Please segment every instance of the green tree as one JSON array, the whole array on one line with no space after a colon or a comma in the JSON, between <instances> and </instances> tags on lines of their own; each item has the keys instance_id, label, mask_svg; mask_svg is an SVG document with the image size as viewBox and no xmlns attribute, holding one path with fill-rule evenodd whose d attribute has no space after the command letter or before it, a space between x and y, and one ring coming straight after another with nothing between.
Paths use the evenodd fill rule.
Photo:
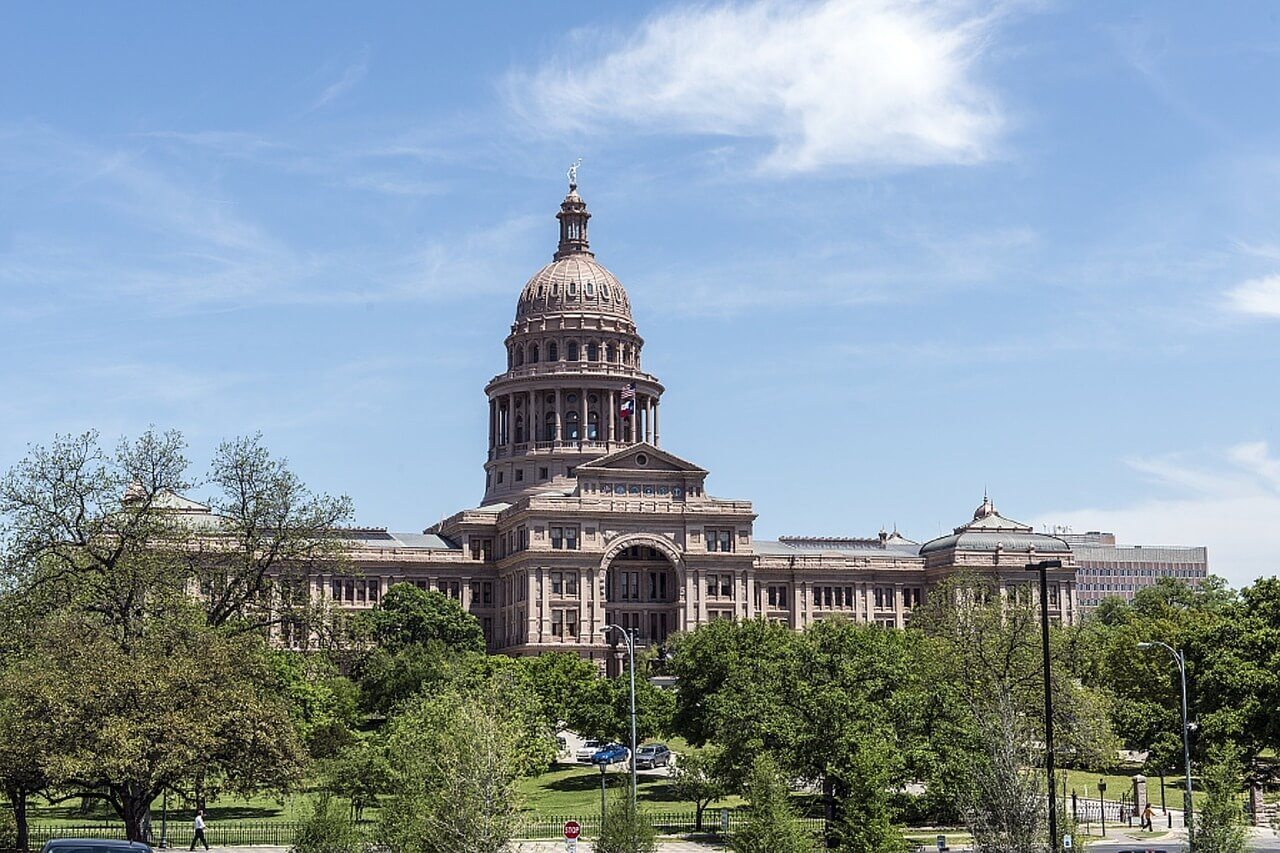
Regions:
<instances>
[{"instance_id":1,"label":"green tree","mask_svg":"<svg viewBox=\"0 0 1280 853\"><path fill-rule=\"evenodd\" d=\"M1232 745L1214 747L1203 770L1205 798L1193 825L1195 848L1202 853L1245 853L1247 840L1240 797L1242 780L1239 748Z\"/></svg>"},{"instance_id":2,"label":"green tree","mask_svg":"<svg viewBox=\"0 0 1280 853\"><path fill-rule=\"evenodd\" d=\"M359 692L357 687L340 673L331 660L323 654L300 654L288 651L275 651L270 656L272 667L277 676L280 692L287 702L301 740L314 758L330 758L357 739L353 731L359 724Z\"/></svg>"},{"instance_id":3,"label":"green tree","mask_svg":"<svg viewBox=\"0 0 1280 853\"><path fill-rule=\"evenodd\" d=\"M657 833L651 823L632 805L628 789L616 791L608 806L599 837L594 841L593 849L598 853L657 853Z\"/></svg>"},{"instance_id":4,"label":"green tree","mask_svg":"<svg viewBox=\"0 0 1280 853\"><path fill-rule=\"evenodd\" d=\"M344 808L327 793L323 793L317 800L312 814L298 825L291 853L359 853L363 848L363 839Z\"/></svg>"},{"instance_id":5,"label":"green tree","mask_svg":"<svg viewBox=\"0 0 1280 853\"><path fill-rule=\"evenodd\" d=\"M681 754L671 772L672 791L681 801L692 802L695 806L695 829L700 833L703 829L703 816L706 808L713 802L726 796L728 792L727 787L720 777L717 765L721 755L717 747L712 746L702 749L690 749Z\"/></svg>"},{"instance_id":6,"label":"green tree","mask_svg":"<svg viewBox=\"0 0 1280 853\"><path fill-rule=\"evenodd\" d=\"M630 680L625 674L616 678L598 677L584 685L583 693L570 707L569 725L576 732L584 737L630 744ZM635 688L637 744L669 731L676 699L671 693L653 685L645 679L637 676Z\"/></svg>"},{"instance_id":7,"label":"green tree","mask_svg":"<svg viewBox=\"0 0 1280 853\"><path fill-rule=\"evenodd\" d=\"M335 795L348 800L351 804L352 815L356 821L362 821L365 809L377 806L380 797L391 791L391 762L382 738L377 735L365 735L322 764L324 783L326 789Z\"/></svg>"},{"instance_id":8,"label":"green tree","mask_svg":"<svg viewBox=\"0 0 1280 853\"><path fill-rule=\"evenodd\" d=\"M760 754L753 761L743 790L749 802L743 826L732 835L729 841L731 849L739 853L814 853L818 849L815 838L800 821L792 804L785 778L774 761L766 754Z\"/></svg>"},{"instance_id":9,"label":"green tree","mask_svg":"<svg viewBox=\"0 0 1280 853\"><path fill-rule=\"evenodd\" d=\"M43 720L38 736L44 748L43 769L54 788L106 801L124 822L129 839L141 841L151 802L166 788L186 792L196 801L220 791L247 793L263 789L288 790L299 778L303 755L285 704L275 695L275 682L262 641L254 635L231 635L206 627L199 614L147 623L145 632L122 647L96 617L58 612L43 620L27 639L26 650L0 673L0 690L32 725Z\"/></svg>"},{"instance_id":10,"label":"green tree","mask_svg":"<svg viewBox=\"0 0 1280 853\"><path fill-rule=\"evenodd\" d=\"M463 609L457 601L437 591L421 589L409 583L396 583L388 589L379 603L367 615L371 636L384 649L393 652L412 646L426 646L436 641L449 650L483 653L485 647L483 631L477 618Z\"/></svg>"},{"instance_id":11,"label":"green tree","mask_svg":"<svg viewBox=\"0 0 1280 853\"><path fill-rule=\"evenodd\" d=\"M391 794L380 814L380 838L393 853L443 853L464 848L500 852L511 850L520 822L520 803L515 780L529 769L520 712L511 714L512 692L497 685L473 694L446 693L424 698L409 706L391 722L388 746L392 761Z\"/></svg>"}]
</instances>

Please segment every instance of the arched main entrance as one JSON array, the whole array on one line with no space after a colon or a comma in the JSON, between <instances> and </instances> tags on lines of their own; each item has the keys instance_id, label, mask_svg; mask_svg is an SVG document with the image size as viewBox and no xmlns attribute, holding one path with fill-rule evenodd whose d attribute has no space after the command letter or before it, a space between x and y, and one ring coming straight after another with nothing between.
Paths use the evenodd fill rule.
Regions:
<instances>
[{"instance_id":1,"label":"arched main entrance","mask_svg":"<svg viewBox=\"0 0 1280 853\"><path fill-rule=\"evenodd\" d=\"M630 631L638 649L661 645L681 626L682 606L680 591L683 573L679 554L665 541L648 535L624 538L607 550L605 561L606 620L608 624L617 625ZM610 674L615 674L622 669L614 658L608 661L607 669ZM610 637L610 645L619 641Z\"/></svg>"}]
</instances>

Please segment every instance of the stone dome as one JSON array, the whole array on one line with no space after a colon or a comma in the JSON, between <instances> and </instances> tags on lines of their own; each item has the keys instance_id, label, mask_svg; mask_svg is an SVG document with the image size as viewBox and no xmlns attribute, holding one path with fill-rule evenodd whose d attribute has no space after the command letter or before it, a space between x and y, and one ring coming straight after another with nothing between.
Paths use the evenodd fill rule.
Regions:
<instances>
[{"instance_id":1,"label":"stone dome","mask_svg":"<svg viewBox=\"0 0 1280 853\"><path fill-rule=\"evenodd\" d=\"M532 276L525 285L519 299L516 317L517 321L549 313L584 312L612 315L631 322L632 318L629 300L623 286L615 276L586 251L555 259Z\"/></svg>"}]
</instances>

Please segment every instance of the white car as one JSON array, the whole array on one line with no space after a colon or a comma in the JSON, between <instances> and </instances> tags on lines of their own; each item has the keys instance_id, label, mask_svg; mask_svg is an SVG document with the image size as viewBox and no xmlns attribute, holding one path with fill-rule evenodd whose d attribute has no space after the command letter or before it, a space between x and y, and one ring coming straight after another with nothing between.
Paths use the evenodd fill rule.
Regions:
<instances>
[{"instance_id":1,"label":"white car","mask_svg":"<svg viewBox=\"0 0 1280 853\"><path fill-rule=\"evenodd\" d=\"M593 755L605 746L601 741L592 739L584 741L582 745L574 752L575 761L582 763L591 763Z\"/></svg>"}]
</instances>

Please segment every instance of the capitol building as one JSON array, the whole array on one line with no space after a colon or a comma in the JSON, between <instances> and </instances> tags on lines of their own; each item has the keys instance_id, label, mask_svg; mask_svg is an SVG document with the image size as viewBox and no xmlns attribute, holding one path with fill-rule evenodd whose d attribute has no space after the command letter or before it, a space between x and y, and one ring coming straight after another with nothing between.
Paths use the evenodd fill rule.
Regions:
<instances>
[{"instance_id":1,"label":"capitol building","mask_svg":"<svg viewBox=\"0 0 1280 853\"><path fill-rule=\"evenodd\" d=\"M894 532L866 538L754 537L756 515L750 500L713 497L707 487L709 472L664 446L660 435L663 383L645 369L644 347L624 284L597 260L588 240L589 211L572 178L557 215L559 238L553 258L524 284L504 346L505 369L487 383L488 433L483 500L418 533L395 533L371 527L352 530L354 572L319 579L317 590L339 608L372 607L392 583L407 582L451 596L479 619L490 651L523 656L549 650L571 651L615 669L613 650L603 628L612 623L632 630L639 646L661 645L670 635L718 619L764 618L799 630L832 614L889 627L902 627L938 583L958 572L990 572L1008 595L1028 595L1037 576L1024 570L1027 563L1060 559L1063 568L1048 572L1050 616L1064 624L1076 623L1082 614L1075 555L1068 540L1003 517L988 498L948 535L920 544Z\"/></svg>"}]
</instances>

